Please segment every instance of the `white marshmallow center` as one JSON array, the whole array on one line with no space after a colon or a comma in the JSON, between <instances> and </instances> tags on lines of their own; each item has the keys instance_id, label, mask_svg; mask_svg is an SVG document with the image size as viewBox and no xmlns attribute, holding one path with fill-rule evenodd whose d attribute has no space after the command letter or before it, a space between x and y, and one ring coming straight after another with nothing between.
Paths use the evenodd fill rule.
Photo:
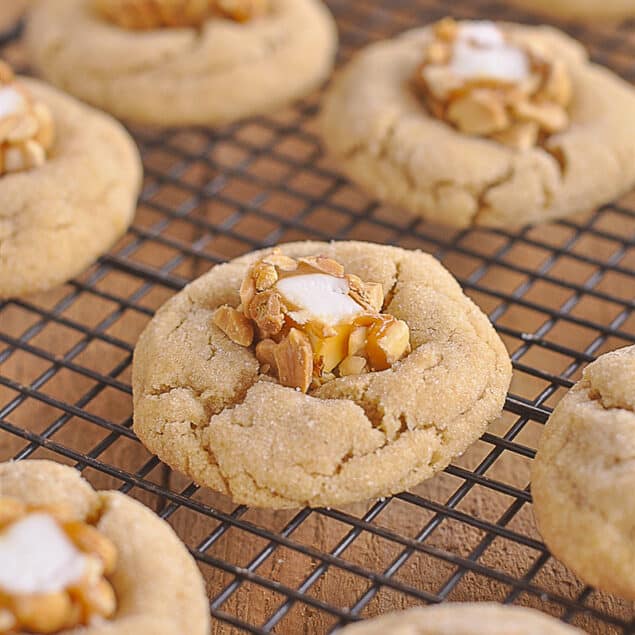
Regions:
<instances>
[{"instance_id":1,"label":"white marshmallow center","mask_svg":"<svg viewBox=\"0 0 635 635\"><path fill-rule=\"evenodd\" d=\"M11 87L2 87L0 90L0 117L6 117L21 112L25 106L25 100L20 92Z\"/></svg>"},{"instance_id":2,"label":"white marshmallow center","mask_svg":"<svg viewBox=\"0 0 635 635\"><path fill-rule=\"evenodd\" d=\"M290 313L290 317L300 323L311 321L319 322L329 326L334 326L351 321L356 316L363 312L363 308L348 295L349 287L347 280L326 274L308 274L283 278L277 282L276 287L286 301L298 310Z\"/></svg>"},{"instance_id":3,"label":"white marshmallow center","mask_svg":"<svg viewBox=\"0 0 635 635\"><path fill-rule=\"evenodd\" d=\"M450 66L453 73L462 79L492 79L513 82L520 82L529 77L530 71L528 57L522 49L505 41L503 34L493 22L478 22L464 23L459 28L459 32L454 48Z\"/></svg>"},{"instance_id":4,"label":"white marshmallow center","mask_svg":"<svg viewBox=\"0 0 635 635\"><path fill-rule=\"evenodd\" d=\"M81 579L86 569L86 557L78 550L50 515L42 513L34 513L13 524L0 535L0 588L5 592L16 594L52 593L64 590Z\"/></svg>"}]
</instances>

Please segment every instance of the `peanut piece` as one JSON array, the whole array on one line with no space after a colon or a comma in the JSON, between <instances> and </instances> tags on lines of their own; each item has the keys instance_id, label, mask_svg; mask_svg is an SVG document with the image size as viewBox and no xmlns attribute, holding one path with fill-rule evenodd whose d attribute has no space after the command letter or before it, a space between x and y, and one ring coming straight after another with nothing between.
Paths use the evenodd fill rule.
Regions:
<instances>
[{"instance_id":1,"label":"peanut piece","mask_svg":"<svg viewBox=\"0 0 635 635\"><path fill-rule=\"evenodd\" d=\"M362 326L354 329L349 336L348 347L347 351L349 356L355 356L364 351L366 346L366 340L368 331L367 327Z\"/></svg>"},{"instance_id":2,"label":"peanut piece","mask_svg":"<svg viewBox=\"0 0 635 635\"><path fill-rule=\"evenodd\" d=\"M547 102L538 104L526 101L512 105L514 112L519 118L535 122L548 133L555 133L567 127L569 120L567 112L560 106L556 104Z\"/></svg>"},{"instance_id":3,"label":"peanut piece","mask_svg":"<svg viewBox=\"0 0 635 635\"><path fill-rule=\"evenodd\" d=\"M346 278L349 284L349 295L359 304L365 309L374 312L380 312L383 305L384 299L383 286L379 283L365 283L357 276L353 274L346 274Z\"/></svg>"},{"instance_id":4,"label":"peanut piece","mask_svg":"<svg viewBox=\"0 0 635 635\"><path fill-rule=\"evenodd\" d=\"M225 305L218 308L214 314L213 320L215 325L229 337L235 343L245 347L250 346L253 341L254 335L254 330L252 324L243 314L232 307Z\"/></svg>"},{"instance_id":5,"label":"peanut piece","mask_svg":"<svg viewBox=\"0 0 635 635\"><path fill-rule=\"evenodd\" d=\"M454 75L448 67L431 65L424 67L421 71L421 76L423 80L425 89L430 92L433 97L438 100L446 100L456 91L461 88L461 80Z\"/></svg>"},{"instance_id":6,"label":"peanut piece","mask_svg":"<svg viewBox=\"0 0 635 635\"><path fill-rule=\"evenodd\" d=\"M278 274L274 265L263 263L259 263L255 268L253 274L255 285L257 291L263 291L268 289L276 283L278 279Z\"/></svg>"},{"instance_id":7,"label":"peanut piece","mask_svg":"<svg viewBox=\"0 0 635 635\"><path fill-rule=\"evenodd\" d=\"M447 43L443 42L435 41L429 44L425 52L425 61L429 64L447 64L450 58L451 50Z\"/></svg>"},{"instance_id":8,"label":"peanut piece","mask_svg":"<svg viewBox=\"0 0 635 635\"><path fill-rule=\"evenodd\" d=\"M263 262L274 266L281 271L286 272L294 272L298 267L298 262L292 258L286 256L280 253L279 249L276 249L269 255L264 258Z\"/></svg>"},{"instance_id":9,"label":"peanut piece","mask_svg":"<svg viewBox=\"0 0 635 635\"><path fill-rule=\"evenodd\" d=\"M537 142L539 134L539 128L538 123L531 121L514 124L505 130L492 135L492 138L504 144L519 150L527 150L535 146Z\"/></svg>"},{"instance_id":10,"label":"peanut piece","mask_svg":"<svg viewBox=\"0 0 635 635\"><path fill-rule=\"evenodd\" d=\"M307 266L320 272L340 278L344 276L344 266L332 259L324 256L310 256L312 257L299 258L299 262Z\"/></svg>"},{"instance_id":11,"label":"peanut piece","mask_svg":"<svg viewBox=\"0 0 635 635\"><path fill-rule=\"evenodd\" d=\"M348 356L338 365L340 376L344 377L345 376L358 375L362 374L366 369L367 361L364 357Z\"/></svg>"},{"instance_id":12,"label":"peanut piece","mask_svg":"<svg viewBox=\"0 0 635 635\"><path fill-rule=\"evenodd\" d=\"M478 89L463 97L457 99L450 104L447 113L448 119L456 125L458 129L467 134L482 135L489 135L505 129L510 123L504 104L493 92L482 89Z\"/></svg>"},{"instance_id":13,"label":"peanut piece","mask_svg":"<svg viewBox=\"0 0 635 635\"><path fill-rule=\"evenodd\" d=\"M434 29L435 36L442 40L450 42L454 41L457 36L458 36L459 26L453 18L446 17L435 24Z\"/></svg>"},{"instance_id":14,"label":"peanut piece","mask_svg":"<svg viewBox=\"0 0 635 635\"><path fill-rule=\"evenodd\" d=\"M68 622L72 614L72 606L70 597L65 591L55 593L19 596L12 598L11 607L16 618L23 630L39 633L54 633L63 629Z\"/></svg>"},{"instance_id":15,"label":"peanut piece","mask_svg":"<svg viewBox=\"0 0 635 635\"><path fill-rule=\"evenodd\" d=\"M566 66L561 60L555 60L545 81L544 85L535 97L539 100L551 101L565 108L571 102L573 89L571 79Z\"/></svg>"},{"instance_id":16,"label":"peanut piece","mask_svg":"<svg viewBox=\"0 0 635 635\"><path fill-rule=\"evenodd\" d=\"M72 595L81 603L85 617L96 614L106 618L110 617L115 613L116 607L116 597L112 587L106 580L102 578L96 584L85 586L79 585L72 590Z\"/></svg>"},{"instance_id":17,"label":"peanut piece","mask_svg":"<svg viewBox=\"0 0 635 635\"><path fill-rule=\"evenodd\" d=\"M274 351L277 345L273 340L270 339L260 340L256 346L255 353L257 358L261 365L267 365L270 367L274 368L276 364L275 362Z\"/></svg>"},{"instance_id":18,"label":"peanut piece","mask_svg":"<svg viewBox=\"0 0 635 635\"><path fill-rule=\"evenodd\" d=\"M378 338L378 345L384 351L388 365L392 365L406 354L410 347L409 340L410 335L409 328L405 322L401 320L397 320L389 325L382 337Z\"/></svg>"},{"instance_id":19,"label":"peanut piece","mask_svg":"<svg viewBox=\"0 0 635 635\"><path fill-rule=\"evenodd\" d=\"M247 313L248 317L254 320L261 332L262 338L268 338L280 333L284 324L284 318L283 307L279 293L272 290L268 290L256 295L248 306Z\"/></svg>"},{"instance_id":20,"label":"peanut piece","mask_svg":"<svg viewBox=\"0 0 635 635\"><path fill-rule=\"evenodd\" d=\"M274 355L279 381L282 385L295 388L306 394L311 382L313 363L313 353L309 337L297 329L292 328L287 336L274 348Z\"/></svg>"},{"instance_id":21,"label":"peanut piece","mask_svg":"<svg viewBox=\"0 0 635 635\"><path fill-rule=\"evenodd\" d=\"M222 12L229 17L239 22L245 22L257 16L263 15L266 11L267 7L267 0L216 0L218 8Z\"/></svg>"},{"instance_id":22,"label":"peanut piece","mask_svg":"<svg viewBox=\"0 0 635 635\"><path fill-rule=\"evenodd\" d=\"M69 537L80 551L95 556L101 561L104 575L109 575L113 573L115 569L117 561L117 549L113 543L95 528L79 521L64 524L64 529Z\"/></svg>"},{"instance_id":23,"label":"peanut piece","mask_svg":"<svg viewBox=\"0 0 635 635\"><path fill-rule=\"evenodd\" d=\"M17 626L17 622L13 614L8 610L4 608L0 608L0 634L9 633L15 631Z\"/></svg>"},{"instance_id":24,"label":"peanut piece","mask_svg":"<svg viewBox=\"0 0 635 635\"><path fill-rule=\"evenodd\" d=\"M246 313L248 308L256 293L255 281L250 273L242 281L239 293L240 295L242 309Z\"/></svg>"},{"instance_id":25,"label":"peanut piece","mask_svg":"<svg viewBox=\"0 0 635 635\"><path fill-rule=\"evenodd\" d=\"M13 128L6 137L9 143L15 144L20 142L24 142L32 138L37 134L39 126L37 118L31 114L25 113L17 119Z\"/></svg>"}]
</instances>

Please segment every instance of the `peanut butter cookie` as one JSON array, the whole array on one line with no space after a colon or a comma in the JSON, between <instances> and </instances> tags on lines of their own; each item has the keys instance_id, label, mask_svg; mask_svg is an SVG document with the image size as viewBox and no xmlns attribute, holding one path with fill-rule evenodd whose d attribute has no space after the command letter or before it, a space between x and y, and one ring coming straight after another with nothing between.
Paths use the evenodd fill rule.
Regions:
<instances>
[{"instance_id":1,"label":"peanut butter cookie","mask_svg":"<svg viewBox=\"0 0 635 635\"><path fill-rule=\"evenodd\" d=\"M280 249L255 252L214 268L167 302L144 331L135 349L133 369L134 429L143 443L169 465L199 483L233 497L237 502L272 508L338 505L403 491L438 472L476 440L501 412L511 375L510 357L484 314L465 296L452 276L433 257L420 252L359 242L321 243L307 242L283 245Z\"/></svg>"},{"instance_id":2,"label":"peanut butter cookie","mask_svg":"<svg viewBox=\"0 0 635 635\"><path fill-rule=\"evenodd\" d=\"M335 81L325 99L321 122L325 142L348 176L377 197L431 221L463 227L474 225L504 226L535 223L591 209L629 190L635 183L635 92L631 86L604 68L591 63L581 45L556 29L487 22L458 22L449 19L373 45L359 53Z\"/></svg>"},{"instance_id":3,"label":"peanut butter cookie","mask_svg":"<svg viewBox=\"0 0 635 635\"><path fill-rule=\"evenodd\" d=\"M337 44L336 25L326 6L319 0L50 0L39 4L28 15L26 41L34 67L48 80L80 98L125 120L157 125L217 125L266 111L307 94L328 77L331 71Z\"/></svg>"},{"instance_id":4,"label":"peanut butter cookie","mask_svg":"<svg viewBox=\"0 0 635 635\"><path fill-rule=\"evenodd\" d=\"M583 635L583 631L560 622L535 610L525 608L488 603L450 603L441 605L410 609L351 625L341 631L342 635L385 635L389 634L412 635Z\"/></svg>"},{"instance_id":5,"label":"peanut butter cookie","mask_svg":"<svg viewBox=\"0 0 635 635\"><path fill-rule=\"evenodd\" d=\"M635 345L603 355L585 369L582 380L575 385L556 407L545 428L532 469L532 490L536 519L541 533L550 551L588 584L631 600L635 599L635 441Z\"/></svg>"},{"instance_id":6,"label":"peanut butter cookie","mask_svg":"<svg viewBox=\"0 0 635 635\"><path fill-rule=\"evenodd\" d=\"M176 634L207 635L209 631L209 611L202 577L194 561L171 528L144 506L119 492L96 492L74 469L48 461L31 460L0 465L0 633L80 633L88 635Z\"/></svg>"},{"instance_id":7,"label":"peanut butter cookie","mask_svg":"<svg viewBox=\"0 0 635 635\"><path fill-rule=\"evenodd\" d=\"M126 231L132 220L141 183L142 168L138 151L130 136L115 120L36 80L14 77L7 65L0 63L0 210L0 298L24 295L48 289L80 273L108 249Z\"/></svg>"}]
</instances>

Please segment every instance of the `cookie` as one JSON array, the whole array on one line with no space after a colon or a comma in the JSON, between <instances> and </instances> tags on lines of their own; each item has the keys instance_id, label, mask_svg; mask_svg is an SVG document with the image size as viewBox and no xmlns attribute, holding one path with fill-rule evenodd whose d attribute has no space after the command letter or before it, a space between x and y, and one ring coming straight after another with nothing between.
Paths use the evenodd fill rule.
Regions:
<instances>
[{"instance_id":1,"label":"cookie","mask_svg":"<svg viewBox=\"0 0 635 635\"><path fill-rule=\"evenodd\" d=\"M382 635L386 634L413 635L511 635L582 635L583 631L565 624L532 609L488 603L451 603L421 608L416 608L357 623L349 626L341 631L342 635Z\"/></svg>"},{"instance_id":2,"label":"cookie","mask_svg":"<svg viewBox=\"0 0 635 635\"><path fill-rule=\"evenodd\" d=\"M108 491L97 492L72 468L48 461L31 460L0 464L0 551L3 556L3 568L0 572L0 587L3 591L0 606L0 620L17 619L16 631L77 633L76 626L90 624L80 631L86 635L130 635L135 633L208 635L210 626L208 606L202 577L194 561L169 525L140 503L118 492ZM37 555L20 551L30 544ZM63 559L63 566L57 566L56 560ZM38 566L37 574L29 568Z\"/></svg>"},{"instance_id":3,"label":"cookie","mask_svg":"<svg viewBox=\"0 0 635 635\"><path fill-rule=\"evenodd\" d=\"M539 11L556 16L575 19L600 19L617 20L629 17L635 16L635 6L632 0L514 0L515 3L524 8Z\"/></svg>"},{"instance_id":4,"label":"cookie","mask_svg":"<svg viewBox=\"0 0 635 635\"><path fill-rule=\"evenodd\" d=\"M631 600L635 599L635 449L635 345L603 355L585 369L582 379L562 399L547 422L532 469L532 492L536 519L541 535L552 553L588 584Z\"/></svg>"},{"instance_id":5,"label":"cookie","mask_svg":"<svg viewBox=\"0 0 635 635\"><path fill-rule=\"evenodd\" d=\"M401 492L432 476L479 438L490 422L500 415L511 376L511 364L505 348L484 314L465 296L452 276L433 257L421 252L360 242L302 242L282 245L279 257L307 258L320 255L341 263L344 271L370 283L380 283L384 299L382 311L407 324L411 352L387 369L327 378L312 385L306 394L268 373L252 348L231 339L215 324L219 307L235 307L246 302L244 281L253 264L269 257L271 250L256 252L216 267L184 289L162 307L140 337L134 353L133 372L134 430L145 445L173 468L200 484L233 497L236 502L262 507L279 508L338 505Z\"/></svg>"},{"instance_id":6,"label":"cookie","mask_svg":"<svg viewBox=\"0 0 635 635\"><path fill-rule=\"evenodd\" d=\"M92 0L49 0L38 5L30 12L26 30L26 43L33 65L43 77L74 95L125 120L157 125L217 125L273 109L310 92L331 73L337 42L335 23L327 8L318 0L269 0L270 7L266 15L241 23L213 16L197 28L165 28L142 31L124 28L107 20L92 7Z\"/></svg>"},{"instance_id":7,"label":"cookie","mask_svg":"<svg viewBox=\"0 0 635 635\"><path fill-rule=\"evenodd\" d=\"M132 139L118 122L37 80L19 78L20 89L25 89L50 115L55 134L42 141L51 145L48 157L29 140L22 150L29 148L38 151L30 154L11 149L3 156L0 174L0 297L20 296L50 289L80 273L105 252L124 234L132 221L141 184L142 170L139 154ZM20 170L3 174L10 166Z\"/></svg>"},{"instance_id":8,"label":"cookie","mask_svg":"<svg viewBox=\"0 0 635 635\"><path fill-rule=\"evenodd\" d=\"M635 182L635 94L631 86L606 69L590 62L581 44L553 28L474 22L458 23L453 35L448 35L447 22L409 31L394 39L376 43L361 51L334 81L325 98L320 125L326 145L347 176L375 197L432 221L462 227L477 225L498 226L532 224L589 210L629 190ZM422 94L421 81L425 74L429 81L426 94ZM460 99L466 89L470 91L469 99ZM558 85L554 77L567 78Z\"/></svg>"}]
</instances>

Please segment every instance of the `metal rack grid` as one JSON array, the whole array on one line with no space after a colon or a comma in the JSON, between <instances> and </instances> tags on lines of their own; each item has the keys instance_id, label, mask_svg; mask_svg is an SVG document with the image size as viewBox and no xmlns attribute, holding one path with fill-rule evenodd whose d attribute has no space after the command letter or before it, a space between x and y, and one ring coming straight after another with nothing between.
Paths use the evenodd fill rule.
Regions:
<instances>
[{"instance_id":1,"label":"metal rack grid","mask_svg":"<svg viewBox=\"0 0 635 635\"><path fill-rule=\"evenodd\" d=\"M527 471L543 422L583 366L603 351L635 343L635 321L632 314L635 285L635 195L628 196L591 214L532 229L459 231L431 226L370 200L342 178L320 148L314 124L320 96L315 95L292 107L218 130L132 130L145 158L146 180L135 224L119 244L81 277L49 293L0 303L0 459L52 458L78 467L97 487L115 487L148 503L172 524L196 557L207 580L215 633L327 633L348 622L397 608L449 600L491 600L535 606L595 633L635 633L633 606L586 587L551 557L540 540L532 520ZM303 238L371 240L430 250L455 274L468 293L487 311L512 354L516 374L502 419L473 448L432 481L393 498L347 508L274 512L251 510L193 485L148 454L131 432L130 367L135 339L156 309L177 289L216 263L258 247ZM342 32L341 62L366 43L443 16L449 8L445 0L329 0ZM594 58L631 80L635 79L635 31L627 23L619 27L561 25L588 45ZM537 20L497 1L452 2L456 16ZM2 54L20 60L20 45L12 40Z\"/></svg>"}]
</instances>

